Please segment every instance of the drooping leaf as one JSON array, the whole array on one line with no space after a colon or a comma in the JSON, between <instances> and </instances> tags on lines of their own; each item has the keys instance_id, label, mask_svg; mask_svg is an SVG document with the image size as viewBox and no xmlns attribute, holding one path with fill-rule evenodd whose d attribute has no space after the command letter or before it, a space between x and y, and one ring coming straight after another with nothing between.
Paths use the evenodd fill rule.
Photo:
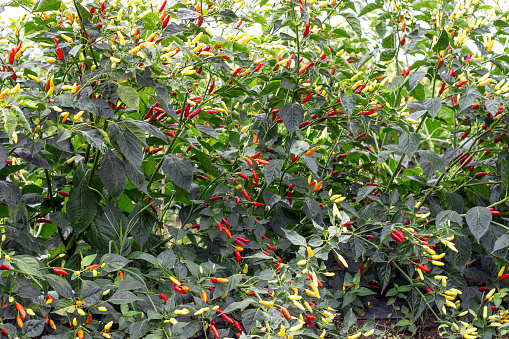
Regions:
<instances>
[{"instance_id":1,"label":"drooping leaf","mask_svg":"<svg viewBox=\"0 0 509 339\"><path fill-rule=\"evenodd\" d=\"M470 230L477 241L484 235L489 228L490 223L492 219L492 215L490 210L485 207L477 206L468 210L465 217L467 225L468 225Z\"/></svg>"}]
</instances>

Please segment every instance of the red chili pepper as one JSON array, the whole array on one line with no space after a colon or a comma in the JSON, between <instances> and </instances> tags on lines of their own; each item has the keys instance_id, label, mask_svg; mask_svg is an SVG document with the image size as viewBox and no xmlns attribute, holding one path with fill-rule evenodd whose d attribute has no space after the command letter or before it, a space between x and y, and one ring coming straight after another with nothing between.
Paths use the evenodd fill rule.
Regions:
<instances>
[{"instance_id":1,"label":"red chili pepper","mask_svg":"<svg viewBox=\"0 0 509 339\"><path fill-rule=\"evenodd\" d=\"M406 40L406 36L404 34L402 38L400 41L400 46L406 45L405 44Z\"/></svg>"},{"instance_id":2,"label":"red chili pepper","mask_svg":"<svg viewBox=\"0 0 509 339\"><path fill-rule=\"evenodd\" d=\"M317 319L317 317L309 315L306 315L306 319L310 321L313 321Z\"/></svg>"},{"instance_id":3,"label":"red chili pepper","mask_svg":"<svg viewBox=\"0 0 509 339\"><path fill-rule=\"evenodd\" d=\"M258 185L258 177L257 173L255 169L250 170L252 171L253 175L253 185L256 186Z\"/></svg>"},{"instance_id":4,"label":"red chili pepper","mask_svg":"<svg viewBox=\"0 0 509 339\"><path fill-rule=\"evenodd\" d=\"M161 293L160 292L159 297L165 301L166 302L168 301L168 297L163 293Z\"/></svg>"},{"instance_id":5,"label":"red chili pepper","mask_svg":"<svg viewBox=\"0 0 509 339\"><path fill-rule=\"evenodd\" d=\"M250 157L253 159L255 159L261 156L261 152L258 152L256 153L252 156Z\"/></svg>"},{"instance_id":6,"label":"red chili pepper","mask_svg":"<svg viewBox=\"0 0 509 339\"><path fill-rule=\"evenodd\" d=\"M52 269L54 270L54 272L58 274L67 275L68 275L68 272L61 268L56 267Z\"/></svg>"},{"instance_id":7,"label":"red chili pepper","mask_svg":"<svg viewBox=\"0 0 509 339\"><path fill-rule=\"evenodd\" d=\"M476 173L475 176L477 178L479 178L487 175L489 173L485 172L478 172L480 173Z\"/></svg>"},{"instance_id":8,"label":"red chili pepper","mask_svg":"<svg viewBox=\"0 0 509 339\"><path fill-rule=\"evenodd\" d=\"M261 68L262 66L263 68L263 63L261 63L258 65L257 66L255 69L255 71L259 71Z\"/></svg>"},{"instance_id":9,"label":"red chili pepper","mask_svg":"<svg viewBox=\"0 0 509 339\"><path fill-rule=\"evenodd\" d=\"M291 318L291 314L289 312L287 308L283 307L281 309L282 314L287 318L289 319Z\"/></svg>"},{"instance_id":10,"label":"red chili pepper","mask_svg":"<svg viewBox=\"0 0 509 339\"><path fill-rule=\"evenodd\" d=\"M240 262L241 260L241 255L240 251L235 251L236 261L236 262Z\"/></svg>"},{"instance_id":11,"label":"red chili pepper","mask_svg":"<svg viewBox=\"0 0 509 339\"><path fill-rule=\"evenodd\" d=\"M427 272L431 270L429 268L425 266L420 264L416 264L417 267L422 270Z\"/></svg>"},{"instance_id":12,"label":"red chili pepper","mask_svg":"<svg viewBox=\"0 0 509 339\"><path fill-rule=\"evenodd\" d=\"M201 112L201 107L197 109L190 114L189 117L190 121L192 119Z\"/></svg>"},{"instance_id":13,"label":"red chili pepper","mask_svg":"<svg viewBox=\"0 0 509 339\"><path fill-rule=\"evenodd\" d=\"M211 324L210 327L211 330L217 339L220 339L221 338L217 329L215 326L216 325Z\"/></svg>"},{"instance_id":14,"label":"red chili pepper","mask_svg":"<svg viewBox=\"0 0 509 339\"><path fill-rule=\"evenodd\" d=\"M60 191L59 194L60 195L64 197L69 197L70 195L70 194L64 191Z\"/></svg>"},{"instance_id":15,"label":"red chili pepper","mask_svg":"<svg viewBox=\"0 0 509 339\"><path fill-rule=\"evenodd\" d=\"M170 15L167 15L164 20L162 24L162 28L164 29L168 24L170 19Z\"/></svg>"},{"instance_id":16,"label":"red chili pepper","mask_svg":"<svg viewBox=\"0 0 509 339\"><path fill-rule=\"evenodd\" d=\"M470 60L472 56L472 55L473 54L469 53L465 61L465 65L468 65Z\"/></svg>"},{"instance_id":17,"label":"red chili pepper","mask_svg":"<svg viewBox=\"0 0 509 339\"><path fill-rule=\"evenodd\" d=\"M210 281L213 283L217 283L218 282L217 278L210 278Z\"/></svg>"},{"instance_id":18,"label":"red chili pepper","mask_svg":"<svg viewBox=\"0 0 509 339\"><path fill-rule=\"evenodd\" d=\"M37 223L53 224L51 223L53 222L45 218L39 218L38 220L37 218Z\"/></svg>"},{"instance_id":19,"label":"red chili pepper","mask_svg":"<svg viewBox=\"0 0 509 339\"><path fill-rule=\"evenodd\" d=\"M246 175L242 173L238 173L239 177L243 178L241 179L249 180L249 177Z\"/></svg>"},{"instance_id":20,"label":"red chili pepper","mask_svg":"<svg viewBox=\"0 0 509 339\"><path fill-rule=\"evenodd\" d=\"M305 28L303 32L303 37L305 37L309 34L311 23L309 20L307 24L306 22Z\"/></svg>"},{"instance_id":21,"label":"red chili pepper","mask_svg":"<svg viewBox=\"0 0 509 339\"><path fill-rule=\"evenodd\" d=\"M498 211L491 211L491 214L494 215L498 215L502 212Z\"/></svg>"},{"instance_id":22,"label":"red chili pepper","mask_svg":"<svg viewBox=\"0 0 509 339\"><path fill-rule=\"evenodd\" d=\"M219 316L222 318L226 321L231 324L234 324L234 322L227 314L223 313Z\"/></svg>"},{"instance_id":23,"label":"red chili pepper","mask_svg":"<svg viewBox=\"0 0 509 339\"><path fill-rule=\"evenodd\" d=\"M445 82L442 82L442 84L438 92L440 93L438 94L442 94L444 92L446 84Z\"/></svg>"},{"instance_id":24,"label":"red chili pepper","mask_svg":"<svg viewBox=\"0 0 509 339\"><path fill-rule=\"evenodd\" d=\"M223 230L223 226L221 222L217 222L217 226L219 231L222 232Z\"/></svg>"},{"instance_id":25,"label":"red chili pepper","mask_svg":"<svg viewBox=\"0 0 509 339\"><path fill-rule=\"evenodd\" d=\"M468 80L464 80L460 82L456 85L457 87L458 88L459 88L468 82Z\"/></svg>"},{"instance_id":26,"label":"red chili pepper","mask_svg":"<svg viewBox=\"0 0 509 339\"><path fill-rule=\"evenodd\" d=\"M240 73L240 72L243 68L244 67L239 67L233 72L232 77L234 77L238 74Z\"/></svg>"},{"instance_id":27,"label":"red chili pepper","mask_svg":"<svg viewBox=\"0 0 509 339\"><path fill-rule=\"evenodd\" d=\"M365 133L362 133L356 136L358 137L355 138L359 139L367 135L367 132L363 132Z\"/></svg>"},{"instance_id":28,"label":"red chili pepper","mask_svg":"<svg viewBox=\"0 0 509 339\"><path fill-rule=\"evenodd\" d=\"M490 289L484 286L480 287L479 286L479 291L486 291Z\"/></svg>"},{"instance_id":29,"label":"red chili pepper","mask_svg":"<svg viewBox=\"0 0 509 339\"><path fill-rule=\"evenodd\" d=\"M64 56L60 48L57 48L57 56L60 61L63 61L64 60Z\"/></svg>"},{"instance_id":30,"label":"red chili pepper","mask_svg":"<svg viewBox=\"0 0 509 339\"><path fill-rule=\"evenodd\" d=\"M215 197L211 197L210 200L212 202L213 202L220 199L222 197L218 196L213 196Z\"/></svg>"},{"instance_id":31,"label":"red chili pepper","mask_svg":"<svg viewBox=\"0 0 509 339\"><path fill-rule=\"evenodd\" d=\"M227 236L227 237L231 239L232 237L230 230L228 228L224 228L224 231Z\"/></svg>"},{"instance_id":32,"label":"red chili pepper","mask_svg":"<svg viewBox=\"0 0 509 339\"><path fill-rule=\"evenodd\" d=\"M302 103L306 103L313 95L313 93L312 93L308 95L302 100Z\"/></svg>"},{"instance_id":33,"label":"red chili pepper","mask_svg":"<svg viewBox=\"0 0 509 339\"><path fill-rule=\"evenodd\" d=\"M8 270L11 268L9 266L4 264L5 265L1 265L0 268L0 270Z\"/></svg>"},{"instance_id":34,"label":"red chili pepper","mask_svg":"<svg viewBox=\"0 0 509 339\"><path fill-rule=\"evenodd\" d=\"M268 256L272 256L265 250L261 251L266 255Z\"/></svg>"},{"instance_id":35,"label":"red chili pepper","mask_svg":"<svg viewBox=\"0 0 509 339\"><path fill-rule=\"evenodd\" d=\"M250 240L247 239L243 237L239 236L237 236L237 240L238 239L243 242L246 242L244 243L249 244Z\"/></svg>"},{"instance_id":36,"label":"red chili pepper","mask_svg":"<svg viewBox=\"0 0 509 339\"><path fill-rule=\"evenodd\" d=\"M242 190L242 193L247 200L250 201L251 201L251 199L248 194L245 188Z\"/></svg>"},{"instance_id":37,"label":"red chili pepper","mask_svg":"<svg viewBox=\"0 0 509 339\"><path fill-rule=\"evenodd\" d=\"M9 63L12 64L13 64L15 59L15 55L16 53L14 48L12 49L11 50L9 57Z\"/></svg>"},{"instance_id":38,"label":"red chili pepper","mask_svg":"<svg viewBox=\"0 0 509 339\"><path fill-rule=\"evenodd\" d=\"M234 324L236 328L239 332L242 332L242 328L239 322L237 321L235 321Z\"/></svg>"},{"instance_id":39,"label":"red chili pepper","mask_svg":"<svg viewBox=\"0 0 509 339\"><path fill-rule=\"evenodd\" d=\"M508 278L509 277L509 273L505 274L500 277L500 281L502 281Z\"/></svg>"},{"instance_id":40,"label":"red chili pepper","mask_svg":"<svg viewBox=\"0 0 509 339\"><path fill-rule=\"evenodd\" d=\"M302 122L299 126L300 130L301 129L311 124L313 122L309 121L306 121Z\"/></svg>"},{"instance_id":41,"label":"red chili pepper","mask_svg":"<svg viewBox=\"0 0 509 339\"><path fill-rule=\"evenodd\" d=\"M253 202L253 205L257 207L259 206L263 206L264 204L257 202Z\"/></svg>"},{"instance_id":42,"label":"red chili pepper","mask_svg":"<svg viewBox=\"0 0 509 339\"><path fill-rule=\"evenodd\" d=\"M354 91L356 92L354 93L358 94L364 90L366 86L364 83L363 85L362 85Z\"/></svg>"},{"instance_id":43,"label":"red chili pepper","mask_svg":"<svg viewBox=\"0 0 509 339\"><path fill-rule=\"evenodd\" d=\"M452 103L453 105L457 105L457 101L455 97L456 96L452 96Z\"/></svg>"},{"instance_id":44,"label":"red chili pepper","mask_svg":"<svg viewBox=\"0 0 509 339\"><path fill-rule=\"evenodd\" d=\"M183 290L183 289L176 285L174 285L174 290L179 293L181 294L185 294L183 295L187 294L186 291Z\"/></svg>"}]
</instances>

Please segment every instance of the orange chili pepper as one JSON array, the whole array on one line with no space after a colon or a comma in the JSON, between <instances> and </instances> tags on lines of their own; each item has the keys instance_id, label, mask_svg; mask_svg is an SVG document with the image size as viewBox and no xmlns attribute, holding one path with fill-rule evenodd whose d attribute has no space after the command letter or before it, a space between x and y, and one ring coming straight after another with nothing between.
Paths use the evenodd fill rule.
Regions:
<instances>
[{"instance_id":1,"label":"orange chili pepper","mask_svg":"<svg viewBox=\"0 0 509 339\"><path fill-rule=\"evenodd\" d=\"M27 314L24 308L21 304L17 303L15 306L17 310L20 314L23 320L27 319L26 318L26 314Z\"/></svg>"},{"instance_id":2,"label":"orange chili pepper","mask_svg":"<svg viewBox=\"0 0 509 339\"><path fill-rule=\"evenodd\" d=\"M124 276L123 272L119 272L119 276L122 282L124 280Z\"/></svg>"},{"instance_id":3,"label":"orange chili pepper","mask_svg":"<svg viewBox=\"0 0 509 339\"><path fill-rule=\"evenodd\" d=\"M317 183L313 189L314 192L316 192L321 189L323 182L324 181L319 181L321 182Z\"/></svg>"},{"instance_id":4,"label":"orange chili pepper","mask_svg":"<svg viewBox=\"0 0 509 339\"><path fill-rule=\"evenodd\" d=\"M17 325L21 328L23 328L23 321L21 317L19 316L16 317Z\"/></svg>"},{"instance_id":5,"label":"orange chili pepper","mask_svg":"<svg viewBox=\"0 0 509 339\"><path fill-rule=\"evenodd\" d=\"M207 303L208 297L206 291L202 291L202 300L206 303Z\"/></svg>"},{"instance_id":6,"label":"orange chili pepper","mask_svg":"<svg viewBox=\"0 0 509 339\"><path fill-rule=\"evenodd\" d=\"M270 164L267 160L261 159L255 159L256 162L261 165L268 165Z\"/></svg>"},{"instance_id":7,"label":"orange chili pepper","mask_svg":"<svg viewBox=\"0 0 509 339\"><path fill-rule=\"evenodd\" d=\"M88 325L91 323L93 315L92 317L92 314L89 314L87 318L85 323Z\"/></svg>"}]
</instances>

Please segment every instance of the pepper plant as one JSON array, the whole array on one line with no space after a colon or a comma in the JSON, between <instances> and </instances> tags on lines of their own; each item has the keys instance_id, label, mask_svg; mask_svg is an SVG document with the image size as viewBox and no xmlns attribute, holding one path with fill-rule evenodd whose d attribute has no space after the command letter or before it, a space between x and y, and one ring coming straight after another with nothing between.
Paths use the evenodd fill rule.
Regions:
<instances>
[{"instance_id":1,"label":"pepper plant","mask_svg":"<svg viewBox=\"0 0 509 339\"><path fill-rule=\"evenodd\" d=\"M357 327L357 320L373 301L388 305L405 298L404 318L395 325L414 332L418 318L432 319L444 338L490 338L508 331L507 295L509 168L507 99L509 92L507 45L507 13L496 4L490 6L477 0L427 1L262 0L258 1L188 0L176 3L151 0L106 1L11 0L8 6L28 13L3 25L0 40L0 102L2 126L0 133L0 213L1 223L0 336L11 338L314 338L382 336L372 320ZM179 225L166 222L176 212Z\"/></svg>"}]
</instances>

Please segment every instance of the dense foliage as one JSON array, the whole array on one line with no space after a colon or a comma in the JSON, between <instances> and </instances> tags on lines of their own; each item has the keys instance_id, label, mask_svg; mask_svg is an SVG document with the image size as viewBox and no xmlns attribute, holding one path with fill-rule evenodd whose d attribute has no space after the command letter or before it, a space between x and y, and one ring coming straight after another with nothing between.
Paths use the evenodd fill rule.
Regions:
<instances>
[{"instance_id":1,"label":"dense foliage","mask_svg":"<svg viewBox=\"0 0 509 339\"><path fill-rule=\"evenodd\" d=\"M206 0L172 3L142 0L93 2L46 0L14 0L7 5L24 9L30 13L6 24L0 36L0 102L2 126L0 133L0 218L1 222L0 337L49 338L306 338L380 336L373 320L357 326L357 318L375 301L390 305L404 298L406 305L394 307L405 316L394 326L413 331L420 316L439 323L444 338L489 338L508 332L507 296L509 169L507 98L509 94L506 12L475 0L398 2L394 1L296 0L252 3ZM167 223L176 210L178 223Z\"/></svg>"}]
</instances>

